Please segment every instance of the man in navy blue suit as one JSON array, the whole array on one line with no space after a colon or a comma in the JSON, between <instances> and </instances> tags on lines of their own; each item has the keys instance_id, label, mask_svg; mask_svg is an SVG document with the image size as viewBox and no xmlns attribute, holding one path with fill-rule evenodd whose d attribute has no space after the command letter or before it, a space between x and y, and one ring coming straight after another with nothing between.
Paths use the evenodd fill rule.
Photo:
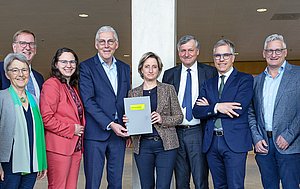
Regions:
<instances>
[{"instance_id":1,"label":"man in navy blue suit","mask_svg":"<svg viewBox=\"0 0 300 189\"><path fill-rule=\"evenodd\" d=\"M130 67L125 63L115 58L114 54L119 45L118 37L116 31L110 26L103 26L96 32L95 47L98 51L96 55L84 61L80 65L80 75L79 86L80 92L85 109L86 123L84 139L84 168L86 179L86 189L99 189L101 181L105 160L107 161L107 174L108 188L113 189L122 189L122 179L125 151L125 143L128 136L127 131L123 126L122 117L124 114L124 109L123 100L127 95L130 88Z\"/></svg>"},{"instance_id":2,"label":"man in navy blue suit","mask_svg":"<svg viewBox=\"0 0 300 189\"><path fill-rule=\"evenodd\" d=\"M32 60L35 55L37 50L36 39L34 33L28 30L19 30L14 34L13 39L12 47L14 53L20 53L24 55L27 59L29 61L31 70L30 77L29 81L26 87L27 90L34 95L39 99L40 95L40 93L44 79L42 75L33 69L31 64ZM10 82L6 77L3 65L3 62L0 62L0 89L2 90L7 88L10 86Z\"/></svg>"},{"instance_id":3,"label":"man in navy blue suit","mask_svg":"<svg viewBox=\"0 0 300 189\"><path fill-rule=\"evenodd\" d=\"M251 75L239 72L233 67L235 56L234 44L230 40L222 39L216 43L213 49L213 54L215 66L219 72L218 76L205 81L200 91L200 94L193 109L194 118L207 119L207 123L205 128L203 146L203 150L207 157L208 163L212 176L215 189L228 188L233 189L244 188L245 169L247 154L252 148L251 134L248 122L248 110L253 94L253 78Z\"/></svg>"}]
</instances>

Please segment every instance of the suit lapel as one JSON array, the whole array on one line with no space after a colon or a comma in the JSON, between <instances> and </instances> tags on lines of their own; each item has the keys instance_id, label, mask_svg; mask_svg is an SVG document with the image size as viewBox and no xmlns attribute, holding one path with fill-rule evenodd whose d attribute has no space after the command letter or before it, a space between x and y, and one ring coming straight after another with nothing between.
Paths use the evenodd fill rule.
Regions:
<instances>
[{"instance_id":1,"label":"suit lapel","mask_svg":"<svg viewBox=\"0 0 300 189\"><path fill-rule=\"evenodd\" d=\"M109 79L99 59L98 55L94 56L94 58L95 66L100 75L100 76L107 85L110 90L111 90L113 94L115 94Z\"/></svg>"},{"instance_id":2,"label":"suit lapel","mask_svg":"<svg viewBox=\"0 0 300 189\"><path fill-rule=\"evenodd\" d=\"M71 95L69 90L66 85L67 84L63 84L63 86L65 94L67 94L67 97L71 103L74 111L78 120L80 120L79 116L78 111L75 110L77 110L77 106L73 98L72 99L72 95ZM76 91L74 88L75 92L76 94ZM71 111L73 110L68 110Z\"/></svg>"},{"instance_id":3,"label":"suit lapel","mask_svg":"<svg viewBox=\"0 0 300 189\"><path fill-rule=\"evenodd\" d=\"M161 113L166 103L166 97L163 98L164 94L164 90L161 83L159 82L158 81L157 88L157 107L156 112Z\"/></svg>"},{"instance_id":4,"label":"suit lapel","mask_svg":"<svg viewBox=\"0 0 300 189\"><path fill-rule=\"evenodd\" d=\"M257 86L257 96L259 97L258 100L259 98L258 103L259 103L258 107L261 107L261 111L260 109L261 114L260 117L261 115L261 120L264 120L264 111L263 96L263 91L265 78L265 74L263 73L260 75L256 77L260 77L258 79L258 85L260 86Z\"/></svg>"},{"instance_id":5,"label":"suit lapel","mask_svg":"<svg viewBox=\"0 0 300 189\"><path fill-rule=\"evenodd\" d=\"M179 66L175 69L175 72L173 76L174 78L173 77L174 82L174 86L177 93L178 95L180 83L181 73L182 66L183 65Z\"/></svg>"},{"instance_id":6,"label":"suit lapel","mask_svg":"<svg viewBox=\"0 0 300 189\"><path fill-rule=\"evenodd\" d=\"M123 76L123 72L119 62L118 63L118 59L116 63L117 69L117 95L118 97L120 90L121 92L122 83L120 82L124 81L122 77Z\"/></svg>"},{"instance_id":7,"label":"suit lapel","mask_svg":"<svg viewBox=\"0 0 300 189\"><path fill-rule=\"evenodd\" d=\"M275 101L274 108L275 109L280 99L284 93L285 89L288 88L288 84L289 84L291 80L294 76L295 73L291 71L291 68L289 64L287 63L285 67L285 70L282 77L277 93Z\"/></svg>"}]
</instances>

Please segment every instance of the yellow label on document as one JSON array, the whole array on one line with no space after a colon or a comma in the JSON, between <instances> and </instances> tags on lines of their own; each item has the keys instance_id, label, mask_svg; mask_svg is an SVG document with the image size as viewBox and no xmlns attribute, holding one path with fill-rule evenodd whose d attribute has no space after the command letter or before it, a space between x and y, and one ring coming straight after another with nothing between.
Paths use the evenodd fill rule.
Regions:
<instances>
[{"instance_id":1,"label":"yellow label on document","mask_svg":"<svg viewBox=\"0 0 300 189\"><path fill-rule=\"evenodd\" d=\"M144 110L145 108L145 104L132 104L134 105L130 105L130 110L134 110L132 111L137 110Z\"/></svg>"}]
</instances>

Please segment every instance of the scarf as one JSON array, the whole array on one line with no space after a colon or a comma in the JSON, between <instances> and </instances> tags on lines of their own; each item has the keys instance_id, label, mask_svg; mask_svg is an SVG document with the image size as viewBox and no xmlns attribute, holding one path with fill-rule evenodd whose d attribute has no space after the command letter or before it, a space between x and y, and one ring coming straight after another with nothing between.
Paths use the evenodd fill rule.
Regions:
<instances>
[{"instance_id":1,"label":"scarf","mask_svg":"<svg viewBox=\"0 0 300 189\"><path fill-rule=\"evenodd\" d=\"M12 98L16 115L16 119L14 141L13 149L12 166L12 172L15 173L21 172L24 173L31 173L30 166L30 153L29 142L26 119L23 110L22 104L18 96L11 85L8 90ZM33 123L33 155L32 159L33 165L33 172L37 172L48 169L47 168L46 151L44 135L44 128L41 116L36 102L33 96L26 90L26 94L30 105Z\"/></svg>"}]
</instances>

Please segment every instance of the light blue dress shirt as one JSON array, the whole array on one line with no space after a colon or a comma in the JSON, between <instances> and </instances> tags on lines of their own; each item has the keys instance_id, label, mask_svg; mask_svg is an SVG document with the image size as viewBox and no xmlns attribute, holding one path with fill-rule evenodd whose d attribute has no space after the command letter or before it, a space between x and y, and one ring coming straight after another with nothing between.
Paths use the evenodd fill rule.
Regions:
<instances>
[{"instance_id":1,"label":"light blue dress shirt","mask_svg":"<svg viewBox=\"0 0 300 189\"><path fill-rule=\"evenodd\" d=\"M284 71L286 63L286 60L279 69L278 71L278 75L274 78L268 73L268 67L264 70L265 78L263 89L263 105L264 110L265 130L268 131L272 131L273 115L274 111L274 107L277 94L278 90Z\"/></svg>"}]
</instances>

